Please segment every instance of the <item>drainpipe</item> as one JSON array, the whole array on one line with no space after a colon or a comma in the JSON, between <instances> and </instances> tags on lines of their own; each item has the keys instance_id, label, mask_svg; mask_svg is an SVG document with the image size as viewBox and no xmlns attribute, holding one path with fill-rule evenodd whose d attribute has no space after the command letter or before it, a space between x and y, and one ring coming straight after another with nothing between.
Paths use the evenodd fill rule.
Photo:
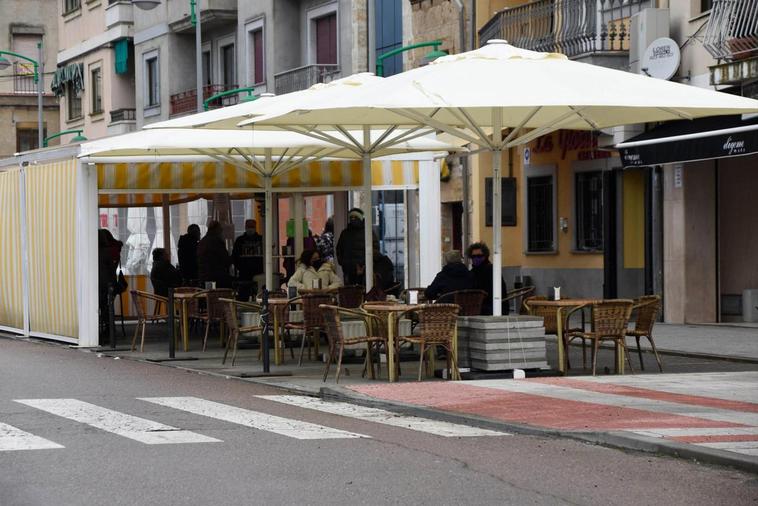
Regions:
<instances>
[{"instance_id":1,"label":"drainpipe","mask_svg":"<svg viewBox=\"0 0 758 506\"><path fill-rule=\"evenodd\" d=\"M466 50L465 35L465 15L464 8L463 4L461 0L452 0L458 10L459 14L459 33L460 47L459 52L463 52Z\"/></svg>"},{"instance_id":2,"label":"drainpipe","mask_svg":"<svg viewBox=\"0 0 758 506\"><path fill-rule=\"evenodd\" d=\"M474 50L477 46L476 18L476 0L471 0L470 25L470 49Z\"/></svg>"},{"instance_id":3,"label":"drainpipe","mask_svg":"<svg viewBox=\"0 0 758 506\"><path fill-rule=\"evenodd\" d=\"M374 72L376 67L376 35L374 26L375 8L375 0L366 0L366 10L367 52L367 72Z\"/></svg>"}]
</instances>

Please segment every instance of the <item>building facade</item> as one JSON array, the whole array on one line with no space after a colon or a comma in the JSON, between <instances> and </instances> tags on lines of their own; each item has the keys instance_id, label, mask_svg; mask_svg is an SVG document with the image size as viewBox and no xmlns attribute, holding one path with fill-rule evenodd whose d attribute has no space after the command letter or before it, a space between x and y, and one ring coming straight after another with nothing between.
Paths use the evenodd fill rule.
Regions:
<instances>
[{"instance_id":1,"label":"building facade","mask_svg":"<svg viewBox=\"0 0 758 506\"><path fill-rule=\"evenodd\" d=\"M59 132L58 102L50 91L51 75L55 72L58 38L58 20L55 12L47 8L49 2L42 0L1 0L0 5L0 51L8 51L20 54L36 61L40 61L38 44L42 44L42 63L44 68L43 83L43 132L45 136ZM4 131L0 138L0 158L11 157L15 153L38 148L38 114L37 85L34 81L32 63L9 55L3 55L11 63L8 68L0 71L0 122L4 127Z\"/></svg>"}]
</instances>

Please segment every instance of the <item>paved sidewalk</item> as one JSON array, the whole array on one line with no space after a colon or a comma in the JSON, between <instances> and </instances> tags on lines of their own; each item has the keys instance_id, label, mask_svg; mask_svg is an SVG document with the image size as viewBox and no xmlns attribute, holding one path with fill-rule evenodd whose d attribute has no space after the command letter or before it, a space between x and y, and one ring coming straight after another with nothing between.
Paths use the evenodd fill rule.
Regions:
<instances>
[{"instance_id":1,"label":"paved sidewalk","mask_svg":"<svg viewBox=\"0 0 758 506\"><path fill-rule=\"evenodd\" d=\"M657 324L654 328L654 335L657 347L659 351L734 359L758 361L758 326L716 325L691 325ZM642 339L643 349L650 349L647 340ZM628 339L629 344L633 343L634 339Z\"/></svg>"},{"instance_id":2,"label":"paved sidewalk","mask_svg":"<svg viewBox=\"0 0 758 506\"><path fill-rule=\"evenodd\" d=\"M325 390L324 395L344 396L362 402L372 401L393 404L400 408L413 407L476 421L500 422L511 429L532 428L559 435L566 435L624 447L666 452L712 462L732 465L758 473L758 372L730 372L726 373L675 374L589 377L557 377L520 380L482 380L478 381L356 385Z\"/></svg>"}]
</instances>

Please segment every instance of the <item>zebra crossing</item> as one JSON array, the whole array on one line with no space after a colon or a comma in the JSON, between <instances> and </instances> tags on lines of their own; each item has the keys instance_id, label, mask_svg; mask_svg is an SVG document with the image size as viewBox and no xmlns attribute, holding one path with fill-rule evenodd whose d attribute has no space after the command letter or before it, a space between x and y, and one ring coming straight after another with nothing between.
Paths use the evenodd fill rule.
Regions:
<instances>
[{"instance_id":1,"label":"zebra crossing","mask_svg":"<svg viewBox=\"0 0 758 506\"><path fill-rule=\"evenodd\" d=\"M220 439L118 411L73 398L51 399L17 399L13 401L30 408L140 443L148 445L222 443ZM353 432L293 418L284 417L195 397L144 397L137 400L178 411L229 423L257 431L269 433L295 440L338 440L371 439L370 435ZM315 411L443 437L507 436L507 433L441 421L395 413L375 408L369 408L338 402L328 402L310 397L294 395L267 395L256 398L304 409L305 414ZM33 434L19 427L0 422L0 451L63 449L64 445Z\"/></svg>"}]
</instances>

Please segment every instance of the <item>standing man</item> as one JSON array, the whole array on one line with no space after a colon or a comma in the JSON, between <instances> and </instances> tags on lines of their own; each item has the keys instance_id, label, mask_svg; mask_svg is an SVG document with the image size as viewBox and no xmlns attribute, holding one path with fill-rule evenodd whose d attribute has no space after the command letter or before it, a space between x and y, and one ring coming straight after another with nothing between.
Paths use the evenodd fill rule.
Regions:
<instances>
[{"instance_id":1,"label":"standing man","mask_svg":"<svg viewBox=\"0 0 758 506\"><path fill-rule=\"evenodd\" d=\"M487 292L487 297L482 306L482 315L493 315L493 309L492 305L493 295L493 264L489 261L490 251L486 244L482 242L478 242L470 245L467 252L472 264L472 268L471 272L473 289L479 289ZM509 314L509 307L508 303L503 303L502 310L503 315ZM506 294L506 284L503 278L502 283L502 294L504 298Z\"/></svg>"},{"instance_id":2,"label":"standing man","mask_svg":"<svg viewBox=\"0 0 758 506\"><path fill-rule=\"evenodd\" d=\"M238 274L238 300L247 301L253 293L253 280L256 275L263 274L264 270L263 261L263 237L257 233L257 222L251 218L245 221L245 232L236 239L233 247L232 260Z\"/></svg>"},{"instance_id":3,"label":"standing man","mask_svg":"<svg viewBox=\"0 0 758 506\"><path fill-rule=\"evenodd\" d=\"M358 266L365 264L365 249L364 232L365 224L363 210L356 208L349 210L348 219L348 224L341 234L336 249L336 253L337 259L343 270L346 285L364 284L363 274L359 272ZM378 239L373 233L373 246L374 250L378 250Z\"/></svg>"},{"instance_id":4,"label":"standing man","mask_svg":"<svg viewBox=\"0 0 758 506\"><path fill-rule=\"evenodd\" d=\"M229 273L229 268L232 262L225 245L223 234L223 226L219 222L214 220L209 223L206 235L201 239L198 245L198 269L199 279L202 283L215 281L217 288L232 288L231 277Z\"/></svg>"},{"instance_id":5,"label":"standing man","mask_svg":"<svg viewBox=\"0 0 758 506\"><path fill-rule=\"evenodd\" d=\"M179 269L185 282L189 285L197 282L198 278L198 255L197 250L201 235L200 227L196 224L191 224L187 229L187 233L179 237L178 245L178 255Z\"/></svg>"}]
</instances>

